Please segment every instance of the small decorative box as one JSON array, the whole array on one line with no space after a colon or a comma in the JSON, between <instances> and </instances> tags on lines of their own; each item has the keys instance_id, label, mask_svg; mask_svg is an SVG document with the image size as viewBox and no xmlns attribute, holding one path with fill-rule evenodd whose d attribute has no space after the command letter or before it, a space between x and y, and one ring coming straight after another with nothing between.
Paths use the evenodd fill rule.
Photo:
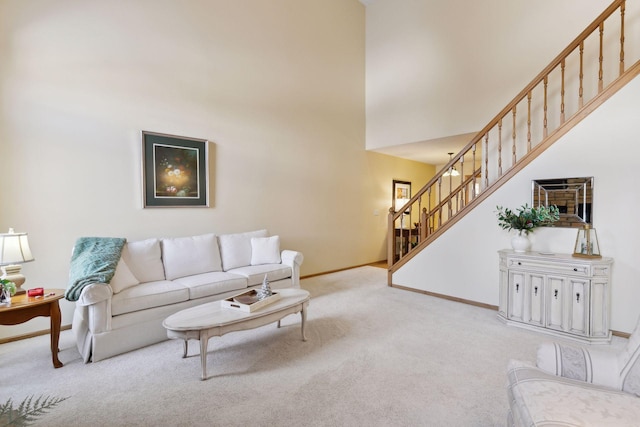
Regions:
<instances>
[{"instance_id":1,"label":"small decorative box","mask_svg":"<svg viewBox=\"0 0 640 427\"><path fill-rule=\"evenodd\" d=\"M44 294L44 288L43 288L39 287L41 288L37 288L29 289L27 290L28 296L29 297L43 296Z\"/></svg>"}]
</instances>

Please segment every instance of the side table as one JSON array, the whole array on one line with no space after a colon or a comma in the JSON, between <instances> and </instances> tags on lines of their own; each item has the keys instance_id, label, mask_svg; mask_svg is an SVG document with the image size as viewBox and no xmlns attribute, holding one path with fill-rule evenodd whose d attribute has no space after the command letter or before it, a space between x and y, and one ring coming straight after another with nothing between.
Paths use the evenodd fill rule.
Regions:
<instances>
[{"instance_id":1,"label":"side table","mask_svg":"<svg viewBox=\"0 0 640 427\"><path fill-rule=\"evenodd\" d=\"M59 337L61 325L61 314L58 301L64 297L65 289L45 289L43 297L28 297L26 293L19 295L13 295L10 306L0 306L0 325L13 325L20 324L39 316L50 317L50 328L52 360L54 368L62 367L63 365L58 358L59 347Z\"/></svg>"}]
</instances>

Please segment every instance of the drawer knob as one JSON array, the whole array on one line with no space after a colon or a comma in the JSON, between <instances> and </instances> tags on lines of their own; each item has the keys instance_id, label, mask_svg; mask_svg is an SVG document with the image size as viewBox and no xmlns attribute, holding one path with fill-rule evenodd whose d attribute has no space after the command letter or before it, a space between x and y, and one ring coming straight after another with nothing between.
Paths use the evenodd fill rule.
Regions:
<instances>
[{"instance_id":1,"label":"drawer knob","mask_svg":"<svg viewBox=\"0 0 640 427\"><path fill-rule=\"evenodd\" d=\"M574 266L573 271L577 272L579 270L575 267Z\"/></svg>"},{"instance_id":2,"label":"drawer knob","mask_svg":"<svg viewBox=\"0 0 640 427\"><path fill-rule=\"evenodd\" d=\"M522 265L522 263L520 262L516 263L519 265Z\"/></svg>"}]
</instances>

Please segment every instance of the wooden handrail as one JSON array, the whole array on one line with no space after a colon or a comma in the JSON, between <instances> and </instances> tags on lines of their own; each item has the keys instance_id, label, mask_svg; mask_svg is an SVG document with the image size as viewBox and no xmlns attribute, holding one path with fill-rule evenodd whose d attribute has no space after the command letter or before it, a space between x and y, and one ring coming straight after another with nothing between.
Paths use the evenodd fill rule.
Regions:
<instances>
[{"instance_id":1,"label":"wooden handrail","mask_svg":"<svg viewBox=\"0 0 640 427\"><path fill-rule=\"evenodd\" d=\"M556 141L562 127L573 126L594 108L593 103L605 89L603 77L603 51L611 47L603 44L604 24L616 11L620 9L620 54L619 77L605 87L617 90L625 69L624 62L625 0L616 0L603 12L523 89L458 153L402 207L397 212L389 211L388 251L389 281L391 274L478 204L515 173L550 145L549 141ZM599 39L597 92L590 101L584 101L584 42L597 31ZM579 64L577 108L568 120L565 116L566 61L577 49L579 53ZM418 242L405 251L403 241L398 251L395 227L396 222L407 211L412 212L409 217L409 229L413 223L413 213L416 206L419 218ZM532 93L542 85L543 103L540 111L534 112L542 115L542 140L532 144ZM447 194L443 194L443 183L447 184L445 173L459 164L464 175L464 165L469 162L469 155L473 164L471 175L460 177L454 188L446 188ZM559 123L553 129L549 129L548 103L550 99L559 101ZM551 96L548 88L552 73L560 67L561 78L559 94ZM511 139L511 164L505 171L503 167L503 140ZM518 105L525 101L526 124L518 125L517 117ZM526 142L517 141L517 133L521 125L526 133ZM511 126L511 138L503 138L503 128ZM472 197L469 201L463 196L470 185ZM497 132L497 143L490 139L490 132ZM518 147L525 151L524 155L517 157ZM490 160L498 165L494 172L490 166ZM490 144L495 145L495 155L491 156ZM482 154L481 159L475 158L479 147ZM449 187L454 187L450 176L448 180ZM481 184L480 192L476 192L476 184ZM457 204L453 210L453 200ZM637 72L637 63L633 68ZM414 237L409 232L409 239ZM405 237L401 232L400 239Z\"/></svg>"}]
</instances>

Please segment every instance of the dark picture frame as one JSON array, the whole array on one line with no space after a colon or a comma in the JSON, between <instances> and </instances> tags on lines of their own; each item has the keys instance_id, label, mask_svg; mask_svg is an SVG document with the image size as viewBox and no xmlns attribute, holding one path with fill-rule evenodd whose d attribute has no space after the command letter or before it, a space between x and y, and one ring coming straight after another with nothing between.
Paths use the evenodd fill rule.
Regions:
<instances>
[{"instance_id":1,"label":"dark picture frame","mask_svg":"<svg viewBox=\"0 0 640 427\"><path fill-rule=\"evenodd\" d=\"M398 204L400 200L404 200L408 201L412 197L411 192L411 182L398 180L393 180L392 204L394 212L397 212L400 207ZM410 214L410 209L405 212L405 214Z\"/></svg>"},{"instance_id":2,"label":"dark picture frame","mask_svg":"<svg viewBox=\"0 0 640 427\"><path fill-rule=\"evenodd\" d=\"M141 135L142 143L143 199L145 208L156 207L208 207L209 200L208 169L208 140L143 131Z\"/></svg>"}]
</instances>

